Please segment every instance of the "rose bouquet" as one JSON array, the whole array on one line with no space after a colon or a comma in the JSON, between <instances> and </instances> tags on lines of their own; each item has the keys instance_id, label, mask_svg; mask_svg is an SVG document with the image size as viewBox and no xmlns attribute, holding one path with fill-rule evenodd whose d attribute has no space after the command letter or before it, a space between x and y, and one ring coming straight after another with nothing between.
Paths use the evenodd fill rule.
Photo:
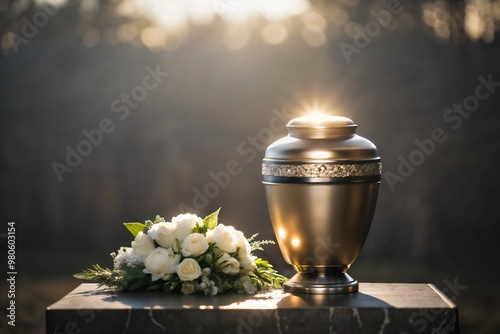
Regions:
<instances>
[{"instance_id":1,"label":"rose bouquet","mask_svg":"<svg viewBox=\"0 0 500 334\"><path fill-rule=\"evenodd\" d=\"M255 241L256 234L247 239L241 232L230 226L217 223L220 209L203 219L194 214L182 214L172 218L172 222L166 222L164 218L157 216L154 221L148 220L144 223L123 223L135 238L130 247L123 247L111 254L114 264L113 270L96 264L73 277L92 281L100 285L121 290L133 290L144 288L151 290L162 290L168 293L178 291L184 294L202 294L212 296L225 292L236 292L246 294L252 294L270 288L280 288L287 278L277 273L268 262L251 254L256 250L262 250L262 245L275 243L269 240Z\"/></svg>"}]
</instances>

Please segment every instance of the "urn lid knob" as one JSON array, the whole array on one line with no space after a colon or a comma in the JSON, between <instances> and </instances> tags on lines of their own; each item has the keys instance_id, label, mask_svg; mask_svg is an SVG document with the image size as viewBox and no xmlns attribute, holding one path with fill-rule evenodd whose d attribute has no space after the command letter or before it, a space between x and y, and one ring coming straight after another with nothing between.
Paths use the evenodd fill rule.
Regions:
<instances>
[{"instance_id":1,"label":"urn lid knob","mask_svg":"<svg viewBox=\"0 0 500 334\"><path fill-rule=\"evenodd\" d=\"M345 117L328 115L317 113L314 113L293 119L286 125L291 136L303 138L327 138L341 136L351 136L355 134L357 126L351 119Z\"/></svg>"}]
</instances>

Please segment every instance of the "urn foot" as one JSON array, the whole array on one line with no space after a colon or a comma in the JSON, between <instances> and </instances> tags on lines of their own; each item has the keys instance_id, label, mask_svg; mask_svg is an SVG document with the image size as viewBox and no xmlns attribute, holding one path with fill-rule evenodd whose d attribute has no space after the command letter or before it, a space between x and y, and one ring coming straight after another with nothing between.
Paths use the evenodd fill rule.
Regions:
<instances>
[{"instance_id":1,"label":"urn foot","mask_svg":"<svg viewBox=\"0 0 500 334\"><path fill-rule=\"evenodd\" d=\"M284 284L284 291L287 292L299 294L337 294L357 292L359 286L358 281L354 279L346 273L296 273L289 281Z\"/></svg>"}]
</instances>

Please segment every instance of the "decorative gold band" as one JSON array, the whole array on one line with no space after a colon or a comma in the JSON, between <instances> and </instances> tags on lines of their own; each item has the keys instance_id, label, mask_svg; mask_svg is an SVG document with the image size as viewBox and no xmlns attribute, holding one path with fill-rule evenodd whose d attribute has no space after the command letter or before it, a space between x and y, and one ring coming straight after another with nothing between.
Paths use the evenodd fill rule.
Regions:
<instances>
[{"instance_id":1,"label":"decorative gold band","mask_svg":"<svg viewBox=\"0 0 500 334\"><path fill-rule=\"evenodd\" d=\"M337 178L352 177L375 176L381 175L382 171L382 166L381 162L369 162L371 163L341 164L336 163L314 164L280 164L262 163L262 176L287 177L318 178Z\"/></svg>"}]
</instances>

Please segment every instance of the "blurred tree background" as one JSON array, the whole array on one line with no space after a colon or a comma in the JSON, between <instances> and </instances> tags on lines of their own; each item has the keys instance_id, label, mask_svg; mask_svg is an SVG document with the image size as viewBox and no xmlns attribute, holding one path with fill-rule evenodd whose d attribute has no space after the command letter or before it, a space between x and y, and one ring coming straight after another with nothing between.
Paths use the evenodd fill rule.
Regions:
<instances>
[{"instance_id":1,"label":"blurred tree background","mask_svg":"<svg viewBox=\"0 0 500 334\"><path fill-rule=\"evenodd\" d=\"M143 221L159 214L169 218L189 209L203 216L222 206L221 221L244 231L248 236L258 232L262 238L274 238L261 182L260 167L265 147L286 134L284 125L289 119L317 109L349 117L359 125L358 133L376 143L384 165L384 175L373 225L365 247L350 273L361 281L433 283L443 290L454 281L466 287L458 291L447 289L449 295L459 306L461 326L464 333L499 333L500 288L483 284L500 280L498 265L500 220L497 166L500 154L500 141L496 139L500 122L499 1L335 1L163 0L68 1L58 0L0 0L0 152L1 216L0 246L6 255L7 221L16 220L17 260L17 333L44 333L43 309L81 283L70 276L96 262L111 266L109 253L131 241L122 221ZM264 254L285 274L293 274L283 260L276 245ZM426 152L416 142L427 142L435 129L441 129L447 139ZM226 182L219 180L231 160L237 163L240 171ZM476 88L483 80L495 82L480 91L489 96L478 100ZM4 314L7 300L3 279L0 300ZM417 161L416 166L403 168L404 161ZM1 331L9 329L2 315ZM461 113L456 107L465 104Z\"/></svg>"}]
</instances>

